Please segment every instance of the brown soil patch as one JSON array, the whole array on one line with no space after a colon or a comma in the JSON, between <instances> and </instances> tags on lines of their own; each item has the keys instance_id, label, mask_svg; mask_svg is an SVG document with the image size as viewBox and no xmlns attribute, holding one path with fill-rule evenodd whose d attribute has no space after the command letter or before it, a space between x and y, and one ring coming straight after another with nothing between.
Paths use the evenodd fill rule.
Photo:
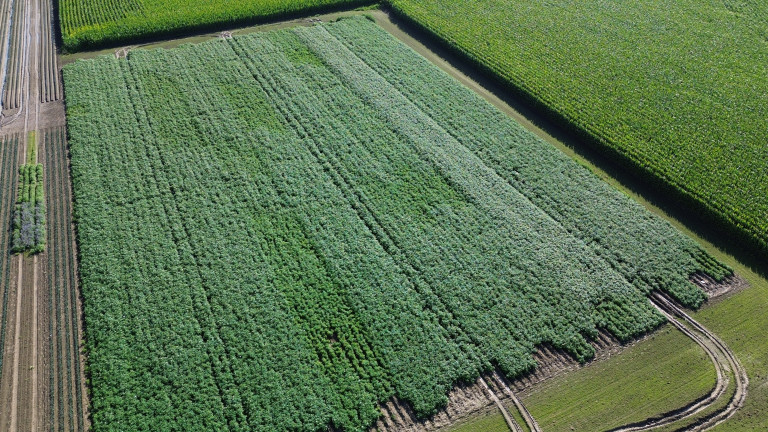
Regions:
<instances>
[{"instance_id":1,"label":"brown soil patch","mask_svg":"<svg viewBox=\"0 0 768 432\"><path fill-rule=\"evenodd\" d=\"M704 291L710 299L714 299L726 294L737 292L749 286L748 282L740 276L735 274L724 279L723 281L719 282L704 274L698 273L691 276L690 280Z\"/></svg>"}]
</instances>

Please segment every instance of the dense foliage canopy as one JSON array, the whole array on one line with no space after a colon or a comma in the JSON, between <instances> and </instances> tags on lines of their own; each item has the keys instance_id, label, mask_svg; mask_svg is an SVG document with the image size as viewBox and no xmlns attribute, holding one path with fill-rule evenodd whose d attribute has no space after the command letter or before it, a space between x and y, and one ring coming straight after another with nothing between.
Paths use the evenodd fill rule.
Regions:
<instances>
[{"instance_id":1,"label":"dense foliage canopy","mask_svg":"<svg viewBox=\"0 0 768 432\"><path fill-rule=\"evenodd\" d=\"M511 378L532 369L535 348L546 342L584 361L594 354L589 341L602 328L624 341L655 328L664 321L644 296L653 290L664 290L688 306L699 306L706 297L687 279L697 272L723 279L729 272L692 241L522 127L367 20L360 18L161 50L134 50L125 60L108 56L72 64L64 68L92 392L93 430L324 430L330 424L345 430L363 430L378 417L377 404L396 394L424 416L441 407L451 386L496 367Z\"/></svg>"},{"instance_id":2,"label":"dense foliage canopy","mask_svg":"<svg viewBox=\"0 0 768 432\"><path fill-rule=\"evenodd\" d=\"M768 2L753 0L696 0L588 1L554 0L482 0L467 2L440 0L388 0L395 11L424 28L554 114L556 118L586 134L614 156L673 190L726 227L731 227L756 244L768 249L768 129L765 122L768 117Z\"/></svg>"},{"instance_id":3,"label":"dense foliage canopy","mask_svg":"<svg viewBox=\"0 0 768 432\"><path fill-rule=\"evenodd\" d=\"M60 0L59 5L59 18L64 48L69 51L74 51L119 43L130 43L138 39L179 34L196 29L203 29L218 25L232 25L288 16L298 12L305 14L340 7L352 7L371 2L367 0L154 0Z\"/></svg>"}]
</instances>

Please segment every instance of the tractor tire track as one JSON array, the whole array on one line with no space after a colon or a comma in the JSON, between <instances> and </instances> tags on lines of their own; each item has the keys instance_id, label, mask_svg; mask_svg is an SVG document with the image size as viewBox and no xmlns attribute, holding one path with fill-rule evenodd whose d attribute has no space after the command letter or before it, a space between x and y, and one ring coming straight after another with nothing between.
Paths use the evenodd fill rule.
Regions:
<instances>
[{"instance_id":1,"label":"tractor tire track","mask_svg":"<svg viewBox=\"0 0 768 432\"><path fill-rule=\"evenodd\" d=\"M679 409L635 423L612 429L608 432L629 432L646 431L688 420L694 419L720 401L730 384L730 375L734 377L736 390L731 400L726 407L695 420L694 424L683 428L682 430L699 431L705 431L723 422L732 416L737 410L743 406L747 393L748 379L746 371L730 348L715 335L687 314L665 294L656 292L650 298L652 304L668 319L670 323L699 345L707 354L712 361L717 373L717 382L711 393L707 396Z\"/></svg>"},{"instance_id":2,"label":"tractor tire track","mask_svg":"<svg viewBox=\"0 0 768 432\"><path fill-rule=\"evenodd\" d=\"M514 419L503 404L501 402L496 395L490 388L482 376L478 381L486 392L488 393L492 401L494 402L501 412L502 415L511 431L516 432L523 432L523 430L520 426Z\"/></svg>"}]
</instances>

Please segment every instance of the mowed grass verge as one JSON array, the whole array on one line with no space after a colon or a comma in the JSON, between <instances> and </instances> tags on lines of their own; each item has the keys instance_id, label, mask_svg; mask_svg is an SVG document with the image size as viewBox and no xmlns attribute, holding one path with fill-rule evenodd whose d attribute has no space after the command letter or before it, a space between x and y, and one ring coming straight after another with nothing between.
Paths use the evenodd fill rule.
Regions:
<instances>
[{"instance_id":1,"label":"mowed grass verge","mask_svg":"<svg viewBox=\"0 0 768 432\"><path fill-rule=\"evenodd\" d=\"M710 359L702 349L679 331L668 325L647 339L636 344L609 360L596 362L584 368L547 381L530 394L523 396L522 400L541 427L547 431L570 431L597 432L637 421L681 407L710 392L715 384L715 371Z\"/></svg>"}]
</instances>

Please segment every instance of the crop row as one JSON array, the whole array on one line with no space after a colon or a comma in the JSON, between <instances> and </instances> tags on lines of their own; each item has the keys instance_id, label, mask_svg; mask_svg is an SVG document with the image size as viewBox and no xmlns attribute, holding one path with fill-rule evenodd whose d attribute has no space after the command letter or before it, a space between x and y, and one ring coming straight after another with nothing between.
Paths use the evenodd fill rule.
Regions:
<instances>
[{"instance_id":1,"label":"crop row","mask_svg":"<svg viewBox=\"0 0 768 432\"><path fill-rule=\"evenodd\" d=\"M49 370L50 378L50 430L84 430L82 366L80 360L80 336L77 294L75 282L74 237L70 207L71 192L69 188L66 145L66 128L55 128L43 131L43 151L47 177L46 192L49 219L47 265L47 277L50 301L49 306L49 330L51 335L49 346L52 357Z\"/></svg>"},{"instance_id":2,"label":"crop row","mask_svg":"<svg viewBox=\"0 0 768 432\"><path fill-rule=\"evenodd\" d=\"M106 57L66 66L67 103L93 401L93 430L127 429L244 430L361 430L380 415L376 405L394 395L410 404L418 415L429 415L445 403L449 388L497 367L512 378L536 366L531 353L541 344L553 345L584 361L594 355L589 341L603 328L625 341L655 328L664 321L644 297L653 289L665 290L690 306L700 306L704 295L686 278L700 271L720 279L730 273L688 239L510 121L389 36L367 19L353 19L327 25L252 35L169 50L133 51L129 59ZM494 132L473 129L462 116L494 125ZM511 169L522 157L531 168ZM550 175L570 193L547 183ZM631 229L647 233L632 237Z\"/></svg>"},{"instance_id":3,"label":"crop row","mask_svg":"<svg viewBox=\"0 0 768 432\"><path fill-rule=\"evenodd\" d=\"M234 25L287 16L298 13L307 14L340 7L353 7L371 3L371 0L243 0L229 1L224 4L216 0L203 0L192 3L182 0L86 0L61 0L59 10L64 50L74 51L107 45L111 45L165 35L183 34L192 30L224 25Z\"/></svg>"},{"instance_id":4,"label":"crop row","mask_svg":"<svg viewBox=\"0 0 768 432\"><path fill-rule=\"evenodd\" d=\"M1 25L0 26L0 108L3 103L2 99L4 91L5 85L6 70L8 59L8 52L10 47L13 12L13 1L8 0L0 1L0 21Z\"/></svg>"},{"instance_id":5,"label":"crop row","mask_svg":"<svg viewBox=\"0 0 768 432\"><path fill-rule=\"evenodd\" d=\"M6 68L0 76L5 79L0 87L2 100L2 109L7 110L20 108L23 95L23 88L22 84L24 79L23 74L24 46L26 38L24 32L26 27L24 19L26 12L27 2L14 0L3 2L10 7L7 11L9 19L6 23L10 24L10 28L4 29L3 33L7 34L7 44L4 48L3 55L7 57L4 64L0 56L0 65L5 64ZM6 39L1 42L6 44Z\"/></svg>"},{"instance_id":6,"label":"crop row","mask_svg":"<svg viewBox=\"0 0 768 432\"><path fill-rule=\"evenodd\" d=\"M55 34L55 24L52 0L41 0L41 37L40 35L41 47L39 66L40 102L44 103L58 100L63 97L63 93L59 76L56 51Z\"/></svg>"},{"instance_id":7,"label":"crop row","mask_svg":"<svg viewBox=\"0 0 768 432\"><path fill-rule=\"evenodd\" d=\"M5 341L8 305L11 282L11 256L10 252L11 246L11 227L18 184L19 137L15 135L0 136L0 228L0 250L2 254L0 258L0 291L2 295L2 310L0 310L0 369L2 368L3 356L5 349Z\"/></svg>"},{"instance_id":8,"label":"crop row","mask_svg":"<svg viewBox=\"0 0 768 432\"><path fill-rule=\"evenodd\" d=\"M391 0L389 4L399 15L421 27L551 115L557 121L586 138L617 161L649 179L680 200L681 204L702 212L722 226L736 231L754 244L768 249L768 158L762 149L767 136L763 123L768 111L766 100L768 81L763 66L768 55L764 29L760 26L768 12L765 2L680 1L661 9L656 2L606 3L557 1L553 3L506 0L502 2L460 3L447 8L442 1Z\"/></svg>"}]
</instances>

